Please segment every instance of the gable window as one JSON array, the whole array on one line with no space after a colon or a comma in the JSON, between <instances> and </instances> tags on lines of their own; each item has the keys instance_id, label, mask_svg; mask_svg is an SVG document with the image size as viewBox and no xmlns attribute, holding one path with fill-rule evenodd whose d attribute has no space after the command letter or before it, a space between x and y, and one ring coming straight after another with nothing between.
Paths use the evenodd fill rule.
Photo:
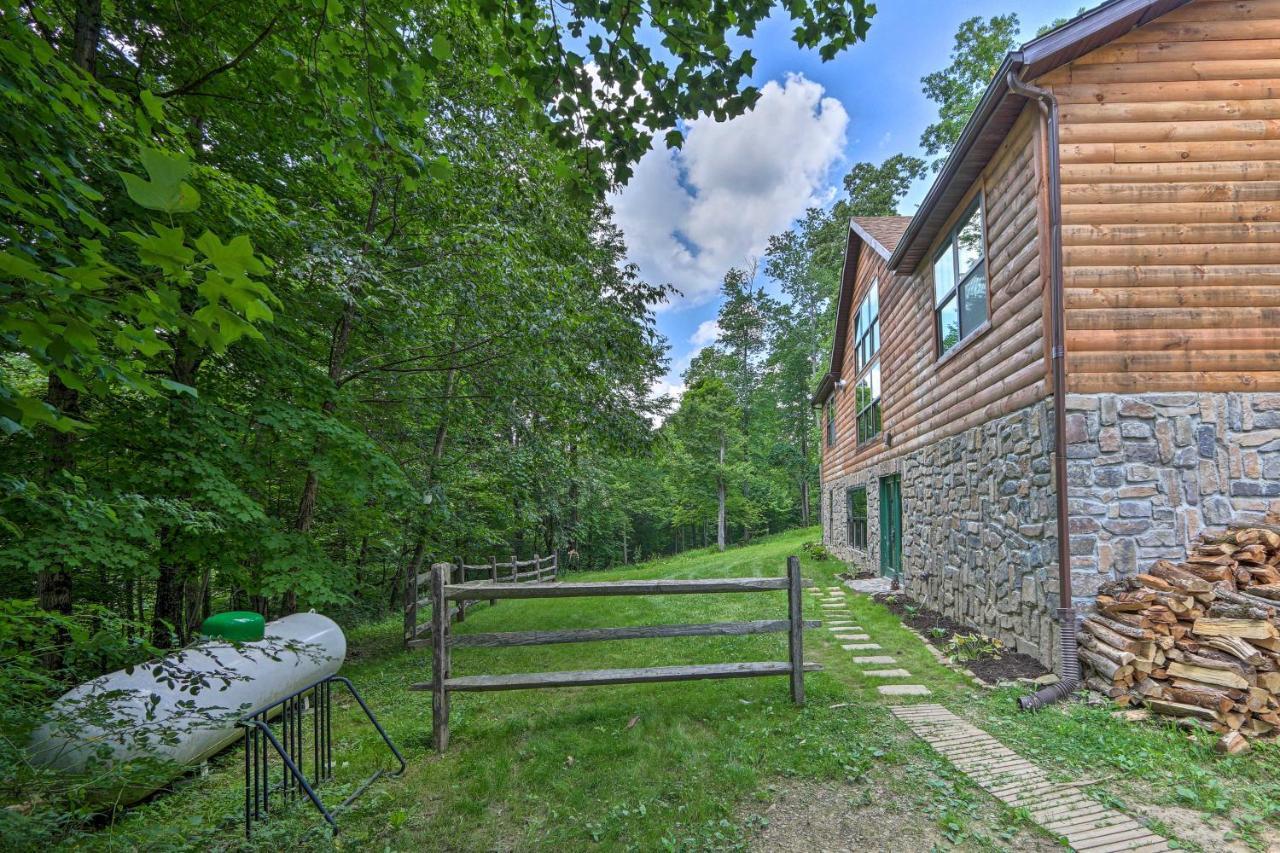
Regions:
<instances>
[{"instance_id":1,"label":"gable window","mask_svg":"<svg viewBox=\"0 0 1280 853\"><path fill-rule=\"evenodd\" d=\"M835 403L834 399L829 399L826 405L826 443L828 447L833 447L835 443L836 430L835 429Z\"/></svg>"},{"instance_id":2,"label":"gable window","mask_svg":"<svg viewBox=\"0 0 1280 853\"><path fill-rule=\"evenodd\" d=\"M987 320L988 313L982 197L980 193L949 233L933 262L933 278L935 293L935 322L939 356L946 354L974 332Z\"/></svg>"},{"instance_id":3,"label":"gable window","mask_svg":"<svg viewBox=\"0 0 1280 853\"><path fill-rule=\"evenodd\" d=\"M873 280L858 309L854 324L855 366L859 376L854 388L857 443L862 445L881 433L881 384L879 352L880 338L878 280Z\"/></svg>"},{"instance_id":4,"label":"gable window","mask_svg":"<svg viewBox=\"0 0 1280 853\"><path fill-rule=\"evenodd\" d=\"M848 488L846 493L847 509L848 541L853 548L867 549L867 491L865 487Z\"/></svg>"}]
</instances>

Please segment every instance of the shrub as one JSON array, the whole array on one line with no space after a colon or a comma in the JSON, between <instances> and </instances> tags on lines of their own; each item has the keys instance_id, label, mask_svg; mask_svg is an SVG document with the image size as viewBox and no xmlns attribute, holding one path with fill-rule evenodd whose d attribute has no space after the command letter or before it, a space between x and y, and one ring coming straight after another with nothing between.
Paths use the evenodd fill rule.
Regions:
<instances>
[{"instance_id":1,"label":"shrub","mask_svg":"<svg viewBox=\"0 0 1280 853\"><path fill-rule=\"evenodd\" d=\"M818 542L809 541L802 544L801 549L809 558L818 561L824 561L832 559L832 554L824 545Z\"/></svg>"}]
</instances>

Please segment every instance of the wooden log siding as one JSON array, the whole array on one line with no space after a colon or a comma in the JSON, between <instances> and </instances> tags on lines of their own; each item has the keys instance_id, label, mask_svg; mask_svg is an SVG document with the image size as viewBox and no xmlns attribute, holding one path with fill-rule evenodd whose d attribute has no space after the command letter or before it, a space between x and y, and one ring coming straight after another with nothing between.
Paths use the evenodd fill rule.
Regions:
<instances>
[{"instance_id":1,"label":"wooden log siding","mask_svg":"<svg viewBox=\"0 0 1280 853\"><path fill-rule=\"evenodd\" d=\"M1061 101L1064 260L1069 387L1079 392L1280 390L1280 358L1276 345L1280 323L1280 3L1275 0L1196 0L1040 79Z\"/></svg>"},{"instance_id":2,"label":"wooden log siding","mask_svg":"<svg viewBox=\"0 0 1280 853\"><path fill-rule=\"evenodd\" d=\"M820 627L820 622L803 620L802 588L805 584L797 557L788 557L786 576L779 578L730 578L629 581L531 585L480 583L448 584L449 564L433 564L430 578L432 625L433 668L430 681L409 686L412 690L431 691L433 743L439 752L448 748L451 692L472 692L787 675L794 704L804 705L804 672L820 670L821 665L803 661L803 629ZM786 619L728 623L646 626L493 633L451 636L449 604L492 596L521 599L580 596L653 595L762 592L786 590L788 610ZM453 676L451 651L458 647L497 647L672 637L745 635L785 631L788 636L788 659L784 661L745 662L491 675Z\"/></svg>"},{"instance_id":3,"label":"wooden log siding","mask_svg":"<svg viewBox=\"0 0 1280 853\"><path fill-rule=\"evenodd\" d=\"M983 191L986 217L989 328L964 342L944 360L937 359L931 258L939 246L932 246L914 276L886 276L882 257L869 250L862 252L853 311L873 276L880 276L880 300L883 430L892 436L887 448L881 437L859 448L853 434L853 383L832 395L837 402L837 424L842 424L835 448L824 448L823 482L831 482L854 471L899 457L936 441L1030 405L1047 395L1049 389L1044 328L1045 300L1040 245L1043 215L1037 198L1042 179L1041 135L1036 108L1028 106L968 196ZM842 375L852 376L854 347L849 343ZM944 235L968 204L966 198L943 231Z\"/></svg>"}]
</instances>

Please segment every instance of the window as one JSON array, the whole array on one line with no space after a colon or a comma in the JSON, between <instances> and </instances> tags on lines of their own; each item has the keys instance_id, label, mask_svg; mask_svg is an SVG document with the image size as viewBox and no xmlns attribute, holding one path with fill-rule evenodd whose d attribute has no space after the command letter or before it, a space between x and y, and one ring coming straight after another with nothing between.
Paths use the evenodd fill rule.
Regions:
<instances>
[{"instance_id":1,"label":"window","mask_svg":"<svg viewBox=\"0 0 1280 853\"><path fill-rule=\"evenodd\" d=\"M869 290L862 300L855 318L854 337L855 373L861 372L878 352L880 344L880 327L878 313L878 280L873 280Z\"/></svg>"},{"instance_id":2,"label":"window","mask_svg":"<svg viewBox=\"0 0 1280 853\"><path fill-rule=\"evenodd\" d=\"M937 337L939 356L946 354L971 334L987 320L987 285L984 259L985 245L982 199L980 194L948 235L938 254L934 257L933 272Z\"/></svg>"},{"instance_id":3,"label":"window","mask_svg":"<svg viewBox=\"0 0 1280 853\"><path fill-rule=\"evenodd\" d=\"M859 380L855 388L856 422L858 444L864 444L880 434L882 425L880 400L881 392L880 362L877 358Z\"/></svg>"},{"instance_id":4,"label":"window","mask_svg":"<svg viewBox=\"0 0 1280 853\"><path fill-rule=\"evenodd\" d=\"M835 400L833 398L828 400L826 407L826 443L828 447L833 447L835 443L836 430L835 429Z\"/></svg>"},{"instance_id":5,"label":"window","mask_svg":"<svg viewBox=\"0 0 1280 853\"><path fill-rule=\"evenodd\" d=\"M868 536L867 519L867 491L865 487L857 487L847 489L847 513L848 539L851 546L860 549L866 549Z\"/></svg>"}]
</instances>

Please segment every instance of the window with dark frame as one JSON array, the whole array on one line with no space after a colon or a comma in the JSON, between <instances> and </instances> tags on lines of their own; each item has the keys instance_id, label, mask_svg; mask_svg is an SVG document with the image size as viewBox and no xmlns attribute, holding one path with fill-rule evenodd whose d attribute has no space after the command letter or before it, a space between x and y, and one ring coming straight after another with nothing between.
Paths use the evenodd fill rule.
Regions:
<instances>
[{"instance_id":1,"label":"window with dark frame","mask_svg":"<svg viewBox=\"0 0 1280 853\"><path fill-rule=\"evenodd\" d=\"M833 398L828 400L826 407L826 443L828 447L833 447L835 443L836 430L835 429L835 402Z\"/></svg>"},{"instance_id":2,"label":"window with dark frame","mask_svg":"<svg viewBox=\"0 0 1280 853\"><path fill-rule=\"evenodd\" d=\"M847 503L847 515L848 539L851 546L860 549L866 549L868 536L867 517L867 491L865 487L854 487L848 489L846 493Z\"/></svg>"},{"instance_id":3,"label":"window with dark frame","mask_svg":"<svg viewBox=\"0 0 1280 853\"><path fill-rule=\"evenodd\" d=\"M858 376L855 386L856 435L858 444L864 444L880 434L882 423L880 399L881 393L880 361L878 357L880 338L878 280L873 280L857 311L854 329L855 355L855 365Z\"/></svg>"},{"instance_id":4,"label":"window with dark frame","mask_svg":"<svg viewBox=\"0 0 1280 853\"><path fill-rule=\"evenodd\" d=\"M951 230L933 261L933 279L935 294L935 324L939 357L946 354L978 329L988 318L988 300L985 261L985 236L982 197L981 192Z\"/></svg>"}]
</instances>

